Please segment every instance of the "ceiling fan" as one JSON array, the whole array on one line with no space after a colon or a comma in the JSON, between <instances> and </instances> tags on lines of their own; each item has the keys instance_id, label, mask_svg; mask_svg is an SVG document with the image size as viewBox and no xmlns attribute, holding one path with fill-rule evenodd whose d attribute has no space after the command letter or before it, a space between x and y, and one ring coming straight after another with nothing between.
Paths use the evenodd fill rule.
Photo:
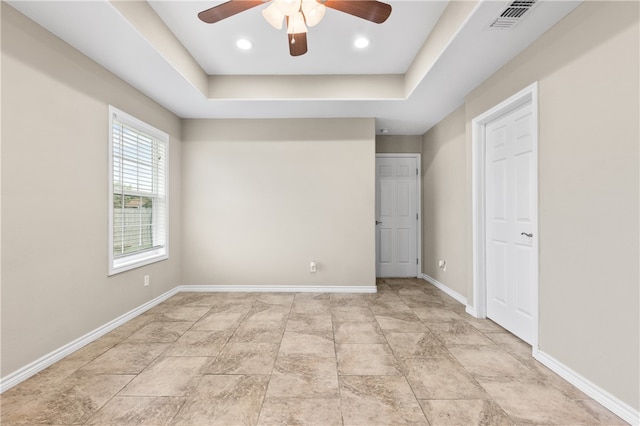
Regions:
<instances>
[{"instance_id":1,"label":"ceiling fan","mask_svg":"<svg viewBox=\"0 0 640 426\"><path fill-rule=\"evenodd\" d=\"M290 55L299 56L307 53L307 26L311 27L316 25L323 17L327 7L331 8L374 23L383 23L389 16L392 9L390 5L376 0L229 0L229 1L205 10L198 14L199 19L206 23L215 23L252 8L270 2L272 3L262 11L264 18L277 29L282 29L283 21L286 22Z\"/></svg>"}]
</instances>

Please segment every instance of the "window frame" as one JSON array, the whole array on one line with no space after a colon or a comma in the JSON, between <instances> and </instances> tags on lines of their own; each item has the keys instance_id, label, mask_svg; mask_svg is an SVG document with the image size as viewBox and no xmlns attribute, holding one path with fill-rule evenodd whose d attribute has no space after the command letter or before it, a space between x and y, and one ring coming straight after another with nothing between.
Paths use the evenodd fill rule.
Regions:
<instances>
[{"instance_id":1,"label":"window frame","mask_svg":"<svg viewBox=\"0 0 640 426\"><path fill-rule=\"evenodd\" d=\"M144 122L110 105L109 106L108 171L109 175L108 216L108 276L110 276L164 260L169 259L169 162L170 158L169 151L169 137L167 133L163 132ZM114 157L113 128L115 119L121 123L157 140L164 144L164 225L159 231L164 238L163 244L159 247L149 249L119 256L114 256Z\"/></svg>"}]
</instances>

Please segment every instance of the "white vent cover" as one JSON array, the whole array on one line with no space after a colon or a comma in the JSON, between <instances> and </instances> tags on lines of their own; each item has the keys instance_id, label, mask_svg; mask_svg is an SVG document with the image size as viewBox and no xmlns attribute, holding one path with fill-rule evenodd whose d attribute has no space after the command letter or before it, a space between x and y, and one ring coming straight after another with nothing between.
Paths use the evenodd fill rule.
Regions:
<instances>
[{"instance_id":1,"label":"white vent cover","mask_svg":"<svg viewBox=\"0 0 640 426\"><path fill-rule=\"evenodd\" d=\"M510 3L500 14L497 18L495 18L489 26L492 29L512 29L529 11L536 4L537 0L515 0Z\"/></svg>"}]
</instances>

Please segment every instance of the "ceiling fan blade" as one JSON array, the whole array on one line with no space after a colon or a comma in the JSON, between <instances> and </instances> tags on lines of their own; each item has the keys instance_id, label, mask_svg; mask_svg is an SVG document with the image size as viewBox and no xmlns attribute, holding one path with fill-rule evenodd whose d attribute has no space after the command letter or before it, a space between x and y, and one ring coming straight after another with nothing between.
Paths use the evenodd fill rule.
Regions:
<instances>
[{"instance_id":1,"label":"ceiling fan blade","mask_svg":"<svg viewBox=\"0 0 640 426\"><path fill-rule=\"evenodd\" d=\"M203 11L198 14L198 16L203 22L211 24L215 23L239 13L262 4L266 2L262 0L231 0Z\"/></svg>"},{"instance_id":2,"label":"ceiling fan blade","mask_svg":"<svg viewBox=\"0 0 640 426\"><path fill-rule=\"evenodd\" d=\"M385 22L391 13L392 7L388 4L373 0L320 0L321 3L330 8L379 24Z\"/></svg>"},{"instance_id":3,"label":"ceiling fan blade","mask_svg":"<svg viewBox=\"0 0 640 426\"><path fill-rule=\"evenodd\" d=\"M299 56L307 53L307 33L297 33L293 34L288 34L288 38L290 54L292 56Z\"/></svg>"}]
</instances>

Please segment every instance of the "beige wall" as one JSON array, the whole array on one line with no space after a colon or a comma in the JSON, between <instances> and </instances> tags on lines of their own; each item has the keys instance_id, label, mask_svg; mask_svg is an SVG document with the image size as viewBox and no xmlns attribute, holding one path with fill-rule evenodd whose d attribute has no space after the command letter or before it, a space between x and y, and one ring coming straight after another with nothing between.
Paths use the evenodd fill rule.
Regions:
<instances>
[{"instance_id":1,"label":"beige wall","mask_svg":"<svg viewBox=\"0 0 640 426\"><path fill-rule=\"evenodd\" d=\"M376 153L422 153L422 139L420 135L415 136L411 135L377 135L375 139L376 149Z\"/></svg>"},{"instance_id":2,"label":"beige wall","mask_svg":"<svg viewBox=\"0 0 640 426\"><path fill-rule=\"evenodd\" d=\"M184 285L282 285L375 286L374 190L375 128L374 119L309 119L305 120L183 120L183 197ZM309 262L318 261L318 273L309 273Z\"/></svg>"},{"instance_id":3,"label":"beige wall","mask_svg":"<svg viewBox=\"0 0 640 426\"><path fill-rule=\"evenodd\" d=\"M2 213L2 358L1 373L3 377L180 284L181 266L180 201L180 120L175 116L2 2ZM108 104L113 105L170 134L170 260L107 278L108 168ZM151 286L143 287L144 274L150 274Z\"/></svg>"},{"instance_id":4,"label":"beige wall","mask_svg":"<svg viewBox=\"0 0 640 426\"><path fill-rule=\"evenodd\" d=\"M466 147L465 120L465 110L463 106L453 112L424 135L422 143L422 192L423 196L422 217L422 265L423 273L446 285L457 293L466 297L467 292L465 247L466 227L466 164L464 160ZM439 260L446 261L446 271L438 267Z\"/></svg>"},{"instance_id":5,"label":"beige wall","mask_svg":"<svg viewBox=\"0 0 640 426\"><path fill-rule=\"evenodd\" d=\"M449 167L461 171L458 162L466 161L465 255L466 265L466 297L473 304L472 280L471 193L471 120L535 81L539 81L539 346L542 351L635 409L640 408L639 377L640 342L639 293L639 139L639 4L635 2L585 2L471 93L465 103L465 124L461 122L460 111L456 111L424 136L423 157L425 164L433 157L440 168L430 180L442 181L450 178ZM464 132L466 149L458 159L433 152L442 146L456 145ZM424 179L424 210L431 204L443 202ZM445 273L440 281L456 290L459 283ZM431 243L426 235L424 241L426 273L432 261L427 258ZM432 169L425 166L425 175Z\"/></svg>"}]
</instances>

